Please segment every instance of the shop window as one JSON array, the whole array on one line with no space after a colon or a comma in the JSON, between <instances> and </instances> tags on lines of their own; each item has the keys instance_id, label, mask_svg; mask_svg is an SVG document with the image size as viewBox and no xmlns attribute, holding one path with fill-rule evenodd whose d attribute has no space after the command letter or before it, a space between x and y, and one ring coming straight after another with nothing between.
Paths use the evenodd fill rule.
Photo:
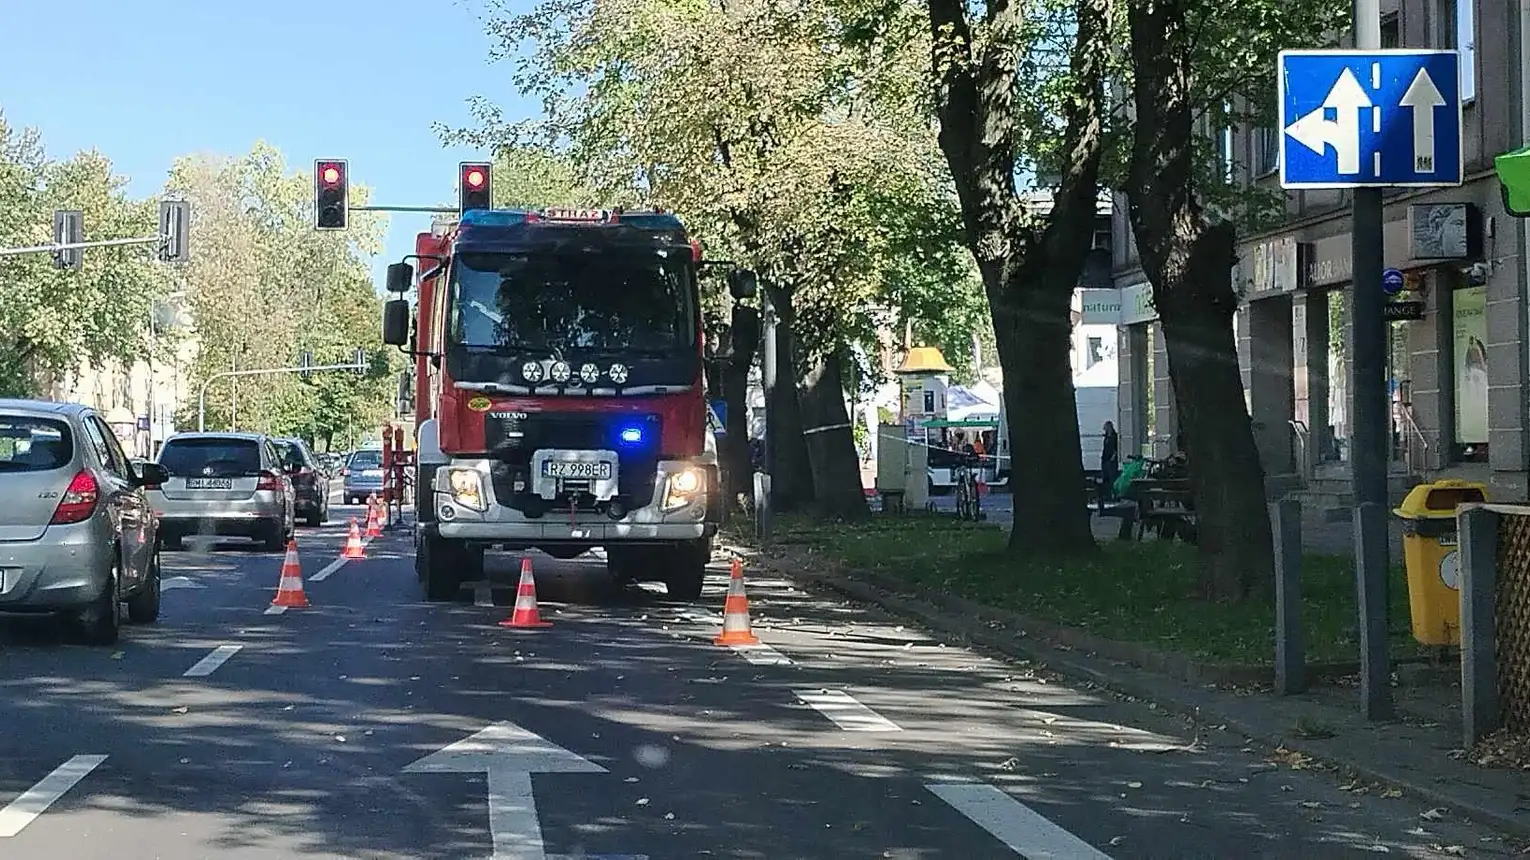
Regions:
<instances>
[{"instance_id":1,"label":"shop window","mask_svg":"<svg viewBox=\"0 0 1530 860\"><path fill-rule=\"evenodd\" d=\"M1458 288L1453 293L1453 361L1452 370L1455 398L1454 459L1461 462L1486 462L1488 457L1488 373L1486 343L1486 286Z\"/></svg>"},{"instance_id":2,"label":"shop window","mask_svg":"<svg viewBox=\"0 0 1530 860\"><path fill-rule=\"evenodd\" d=\"M1090 336L1087 340L1087 346L1086 369L1091 368L1100 362L1104 360L1104 341L1102 337Z\"/></svg>"}]
</instances>

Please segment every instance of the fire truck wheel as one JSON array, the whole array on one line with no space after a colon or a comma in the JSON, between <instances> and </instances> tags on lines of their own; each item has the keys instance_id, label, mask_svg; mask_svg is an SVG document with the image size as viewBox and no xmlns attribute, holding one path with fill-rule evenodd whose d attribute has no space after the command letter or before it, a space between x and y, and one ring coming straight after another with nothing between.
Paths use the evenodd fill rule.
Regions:
<instances>
[{"instance_id":1,"label":"fire truck wheel","mask_svg":"<svg viewBox=\"0 0 1530 860\"><path fill-rule=\"evenodd\" d=\"M690 602L698 600L702 593L707 568L711 555L711 541L706 538L677 545L667 553L669 562L665 583L669 597L674 600Z\"/></svg>"},{"instance_id":2,"label":"fire truck wheel","mask_svg":"<svg viewBox=\"0 0 1530 860\"><path fill-rule=\"evenodd\" d=\"M461 585L460 570L460 551L450 543L429 535L422 535L416 544L416 573L424 587L426 598L432 601L443 601L454 600L459 594Z\"/></svg>"},{"instance_id":3,"label":"fire truck wheel","mask_svg":"<svg viewBox=\"0 0 1530 860\"><path fill-rule=\"evenodd\" d=\"M631 547L606 547L606 564L607 570L612 579L620 588L639 581L643 559L641 548Z\"/></svg>"}]
</instances>

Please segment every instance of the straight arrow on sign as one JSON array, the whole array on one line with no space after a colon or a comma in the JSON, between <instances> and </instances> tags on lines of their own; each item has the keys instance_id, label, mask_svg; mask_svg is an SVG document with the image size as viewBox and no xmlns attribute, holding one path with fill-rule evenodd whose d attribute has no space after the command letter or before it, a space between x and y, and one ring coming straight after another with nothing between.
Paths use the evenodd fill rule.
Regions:
<instances>
[{"instance_id":1,"label":"straight arrow on sign","mask_svg":"<svg viewBox=\"0 0 1530 860\"><path fill-rule=\"evenodd\" d=\"M1447 102L1426 69L1420 69L1400 101L1400 106L1412 109L1414 170L1419 173L1434 172L1436 159L1435 110L1446 106Z\"/></svg>"},{"instance_id":2,"label":"straight arrow on sign","mask_svg":"<svg viewBox=\"0 0 1530 860\"><path fill-rule=\"evenodd\" d=\"M490 832L493 846L493 860L547 860L530 775L534 773L608 773L606 769L510 722L498 722L466 738L425 756L404 768L404 773L482 773L486 774Z\"/></svg>"}]
</instances>

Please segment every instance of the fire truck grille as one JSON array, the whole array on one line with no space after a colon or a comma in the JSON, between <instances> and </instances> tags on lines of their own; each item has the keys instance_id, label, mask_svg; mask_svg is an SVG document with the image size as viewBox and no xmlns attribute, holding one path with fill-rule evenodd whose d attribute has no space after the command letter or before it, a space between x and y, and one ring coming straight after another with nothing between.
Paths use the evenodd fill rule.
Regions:
<instances>
[{"instance_id":1,"label":"fire truck grille","mask_svg":"<svg viewBox=\"0 0 1530 860\"><path fill-rule=\"evenodd\" d=\"M511 507L521 507L513 501L517 496L530 491L530 462L535 451L547 449L576 450L615 450L618 454L619 492L630 505L646 505L652 498L660 455L661 420L656 415L630 414L540 412L536 413L490 413L485 418L485 446L495 460L491 472L496 498L512 501Z\"/></svg>"}]
</instances>

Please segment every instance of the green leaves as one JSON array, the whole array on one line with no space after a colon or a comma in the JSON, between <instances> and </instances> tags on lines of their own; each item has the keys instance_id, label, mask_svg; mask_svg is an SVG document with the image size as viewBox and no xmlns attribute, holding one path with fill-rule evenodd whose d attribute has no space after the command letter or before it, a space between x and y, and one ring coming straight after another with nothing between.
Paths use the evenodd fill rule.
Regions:
<instances>
[{"instance_id":1,"label":"green leaves","mask_svg":"<svg viewBox=\"0 0 1530 860\"><path fill-rule=\"evenodd\" d=\"M929 54L926 30L917 5L853 0L809 0L791 4L746 0L716 4L689 0L542 0L530 12L490 21L501 57L514 58L518 86L543 102L543 117L512 123L491 103L475 102L478 128L446 132L446 137L496 149L501 165L518 165L510 186L496 190L499 202L528 204L657 205L679 212L713 258L735 259L794 296L799 342L810 353L855 340L870 343L888 313L901 324L907 301L939 322L964 318L968 302L946 300L954 294L979 295L968 263L953 248L954 199L937 150L923 75ZM718 313L725 301L716 291L711 297Z\"/></svg>"},{"instance_id":2,"label":"green leaves","mask_svg":"<svg viewBox=\"0 0 1530 860\"><path fill-rule=\"evenodd\" d=\"M348 231L332 233L313 230L311 177L305 172L290 171L275 148L260 143L240 158L187 157L176 162L166 188L191 200L193 260L180 270L194 321L187 371L197 387L217 372L294 366L304 350L312 352L315 364L350 363L357 345L365 348L374 366L365 377L344 371L313 373L305 379L296 374L275 374L214 381L208 390L208 428L231 426L316 438L373 427L391 416L395 383L378 326L380 306L362 253L380 251L385 223L377 214L352 211ZM370 196L367 188L351 183L351 204L364 205ZM187 418L194 418L195 403L187 405Z\"/></svg>"},{"instance_id":3,"label":"green leaves","mask_svg":"<svg viewBox=\"0 0 1530 860\"><path fill-rule=\"evenodd\" d=\"M80 363L112 359L128 360L141 352L151 300L166 288L161 273L142 247L88 249L80 271L56 270L48 253L0 257L0 395L35 395L43 390L45 381L76 368ZM125 180L113 173L111 162L99 152L82 152L65 161L50 161L36 131L14 129L0 115L0 248L50 244L54 209L81 209L87 240L149 236L157 232L157 215L148 203L130 200L124 193Z\"/></svg>"}]
</instances>

